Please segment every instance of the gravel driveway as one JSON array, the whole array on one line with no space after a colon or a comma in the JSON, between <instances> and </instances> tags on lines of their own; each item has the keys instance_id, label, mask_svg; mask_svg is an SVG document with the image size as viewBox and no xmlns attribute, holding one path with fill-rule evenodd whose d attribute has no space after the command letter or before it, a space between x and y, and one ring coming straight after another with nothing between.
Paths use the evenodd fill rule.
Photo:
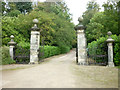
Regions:
<instances>
[{"instance_id":1,"label":"gravel driveway","mask_svg":"<svg viewBox=\"0 0 120 90\"><path fill-rule=\"evenodd\" d=\"M118 86L118 70L117 68L113 68L102 66L82 66L76 65L75 60L75 50L71 50L69 53L51 57L44 60L45 61L37 65L7 65L3 66L2 75L3 75L2 79L2 87L5 88L117 88Z\"/></svg>"}]
</instances>

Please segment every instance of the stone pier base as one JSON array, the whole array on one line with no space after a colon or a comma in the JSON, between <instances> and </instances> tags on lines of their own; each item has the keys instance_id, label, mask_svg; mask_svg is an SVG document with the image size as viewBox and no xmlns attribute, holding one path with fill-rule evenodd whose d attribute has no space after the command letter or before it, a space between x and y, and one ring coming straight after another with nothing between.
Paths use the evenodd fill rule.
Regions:
<instances>
[{"instance_id":1,"label":"stone pier base","mask_svg":"<svg viewBox=\"0 0 120 90\"><path fill-rule=\"evenodd\" d=\"M77 30L77 41L78 45L77 43L78 51L78 64L81 65L86 65L86 56L87 58L86 49L86 40L84 30Z\"/></svg>"}]
</instances>

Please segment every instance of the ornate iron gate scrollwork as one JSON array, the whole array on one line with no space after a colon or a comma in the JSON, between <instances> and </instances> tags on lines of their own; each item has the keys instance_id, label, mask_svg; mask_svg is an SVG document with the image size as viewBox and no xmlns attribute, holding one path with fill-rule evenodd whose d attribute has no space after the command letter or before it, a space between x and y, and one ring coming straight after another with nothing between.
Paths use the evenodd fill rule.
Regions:
<instances>
[{"instance_id":1,"label":"ornate iron gate scrollwork","mask_svg":"<svg viewBox=\"0 0 120 90\"><path fill-rule=\"evenodd\" d=\"M88 48L87 53L87 61L88 65L101 65L106 66L108 63L108 57L107 50L108 52L107 44L105 43L100 43L100 44L90 48Z\"/></svg>"},{"instance_id":2,"label":"ornate iron gate scrollwork","mask_svg":"<svg viewBox=\"0 0 120 90\"><path fill-rule=\"evenodd\" d=\"M76 48L76 63L78 63L78 48Z\"/></svg>"},{"instance_id":3,"label":"ornate iron gate scrollwork","mask_svg":"<svg viewBox=\"0 0 120 90\"><path fill-rule=\"evenodd\" d=\"M39 61L43 61L44 57L44 40L43 38L41 43L38 51L39 51L38 57L39 59Z\"/></svg>"},{"instance_id":4,"label":"ornate iron gate scrollwork","mask_svg":"<svg viewBox=\"0 0 120 90\"><path fill-rule=\"evenodd\" d=\"M15 60L17 64L28 64L30 59L30 49L26 48L24 48L20 46L16 45L18 46L15 46L14 51L14 60Z\"/></svg>"}]
</instances>

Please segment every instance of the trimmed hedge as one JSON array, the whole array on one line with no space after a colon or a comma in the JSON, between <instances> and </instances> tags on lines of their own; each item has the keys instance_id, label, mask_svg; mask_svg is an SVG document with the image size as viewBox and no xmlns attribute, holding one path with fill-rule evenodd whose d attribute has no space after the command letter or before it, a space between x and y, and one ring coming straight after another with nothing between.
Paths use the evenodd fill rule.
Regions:
<instances>
[{"instance_id":1,"label":"trimmed hedge","mask_svg":"<svg viewBox=\"0 0 120 90\"><path fill-rule=\"evenodd\" d=\"M44 50L41 51L44 51L44 58L45 58L56 55L60 54L61 52L60 48L55 46L44 46Z\"/></svg>"},{"instance_id":2,"label":"trimmed hedge","mask_svg":"<svg viewBox=\"0 0 120 90\"><path fill-rule=\"evenodd\" d=\"M61 54L66 53L70 51L70 47L66 46L63 46L59 47L61 51Z\"/></svg>"},{"instance_id":3,"label":"trimmed hedge","mask_svg":"<svg viewBox=\"0 0 120 90\"><path fill-rule=\"evenodd\" d=\"M88 50L89 50L88 54L91 55L96 55L96 51L97 53L97 55L102 55L103 54L104 56L105 53L103 49L103 47L107 47L107 44L104 42L108 39L104 37L102 37L96 41L94 41L90 43L88 43Z\"/></svg>"},{"instance_id":4,"label":"trimmed hedge","mask_svg":"<svg viewBox=\"0 0 120 90\"><path fill-rule=\"evenodd\" d=\"M51 46L45 45L43 50L41 46L40 45L41 50L39 51L44 52L44 58L45 58L56 55L66 53L70 51L70 47L66 46L60 46L62 47L55 46ZM21 47L26 49L30 49L30 43L22 42L21 41L18 45L18 46L22 46Z\"/></svg>"},{"instance_id":5,"label":"trimmed hedge","mask_svg":"<svg viewBox=\"0 0 120 90\"><path fill-rule=\"evenodd\" d=\"M88 49L90 50L89 54L92 55L94 55L96 51L95 50L94 48L99 46L98 45L100 46L99 49L98 48L99 52L99 53L96 54L102 54L107 53L102 49L106 47L107 47L107 43L104 42L107 40L108 36L105 37L102 37L98 39L96 40L98 41L94 41L90 43L88 43ZM115 40L114 45L113 43L114 47L113 45L114 53L114 62L116 66L119 66L120 64L120 34L119 36L115 35L110 36ZM100 45L100 44L101 44L102 45Z\"/></svg>"},{"instance_id":6,"label":"trimmed hedge","mask_svg":"<svg viewBox=\"0 0 120 90\"><path fill-rule=\"evenodd\" d=\"M9 51L9 47L5 46L4 46L0 48L0 52L2 52L2 63L0 61L0 66L1 64L3 65L10 64L14 64L16 62L10 58Z\"/></svg>"},{"instance_id":7,"label":"trimmed hedge","mask_svg":"<svg viewBox=\"0 0 120 90\"><path fill-rule=\"evenodd\" d=\"M40 46L40 53L42 53L42 55L38 58L44 59L42 58L47 58L52 56L61 54L66 53L70 51L70 48L67 46L60 47L56 46L50 46L46 45L45 47L44 45L44 48ZM5 64L20 63L28 63L29 61L29 59L27 58L17 58L17 60L16 61L12 60L11 59L9 53L9 47L5 46L1 48L0 49L3 49L2 54L2 59L3 57L2 63ZM17 47L16 50L16 56L18 54L19 55L23 55L23 52L19 49L23 48L25 51L26 56L28 52L29 54L30 47L30 43L22 42L21 42L15 47Z\"/></svg>"}]
</instances>

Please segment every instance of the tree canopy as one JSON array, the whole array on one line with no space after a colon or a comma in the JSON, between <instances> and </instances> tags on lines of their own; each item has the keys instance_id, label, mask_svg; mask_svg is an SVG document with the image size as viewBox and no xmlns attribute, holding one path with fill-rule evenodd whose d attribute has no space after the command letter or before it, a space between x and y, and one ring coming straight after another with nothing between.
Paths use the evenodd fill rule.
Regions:
<instances>
[{"instance_id":1,"label":"tree canopy","mask_svg":"<svg viewBox=\"0 0 120 90\"><path fill-rule=\"evenodd\" d=\"M95 13L99 12L100 7L99 6L97 3L98 2L90 1L89 1L87 5L87 9L86 7L87 10L83 13L82 18L83 16L83 25L86 27L87 24L90 23L90 19L94 16Z\"/></svg>"},{"instance_id":2,"label":"tree canopy","mask_svg":"<svg viewBox=\"0 0 120 90\"><path fill-rule=\"evenodd\" d=\"M11 14L13 14L12 16L16 16L21 13L25 14L25 13L29 13L32 10L32 2L7 2L7 3L6 2L2 2L2 15L7 15L7 16L11 16ZM9 14L9 13L11 13ZM5 12L5 13L4 13ZM17 14L17 15L16 15Z\"/></svg>"},{"instance_id":3,"label":"tree canopy","mask_svg":"<svg viewBox=\"0 0 120 90\"><path fill-rule=\"evenodd\" d=\"M118 12L117 7L118 9L118 4L116 2L112 2L108 1L108 2L103 4L104 10L105 11L100 12L99 9L99 5L97 3L93 2L89 2L87 8L87 9L83 15L83 24L86 28L85 34L86 32L87 41L88 43L98 39L98 38L106 36L108 31L110 31L114 34L119 35L120 33L119 29L118 28L118 23L119 19L118 16Z\"/></svg>"},{"instance_id":4,"label":"tree canopy","mask_svg":"<svg viewBox=\"0 0 120 90\"><path fill-rule=\"evenodd\" d=\"M36 18L39 20L38 27L40 28L41 32L41 44L43 39L44 40L44 44L47 45L57 46L62 47L67 47L71 48L75 45L76 41L76 36L74 28L74 24L70 22L72 21L71 20L70 16L69 11L66 6L65 3L60 3L52 5L49 5L49 8L47 4L43 3L39 3L38 6L32 7L35 9L33 10L27 14L20 14L15 17L14 15L12 16L3 16L2 20L3 24L2 28L3 32L3 45L7 45L7 44L10 40L9 36L13 34L15 37L15 41L18 43L24 42L22 43L28 42L29 44L30 40L30 34L31 30L30 30L33 25L32 20ZM47 9L48 8L50 9Z\"/></svg>"}]
</instances>

